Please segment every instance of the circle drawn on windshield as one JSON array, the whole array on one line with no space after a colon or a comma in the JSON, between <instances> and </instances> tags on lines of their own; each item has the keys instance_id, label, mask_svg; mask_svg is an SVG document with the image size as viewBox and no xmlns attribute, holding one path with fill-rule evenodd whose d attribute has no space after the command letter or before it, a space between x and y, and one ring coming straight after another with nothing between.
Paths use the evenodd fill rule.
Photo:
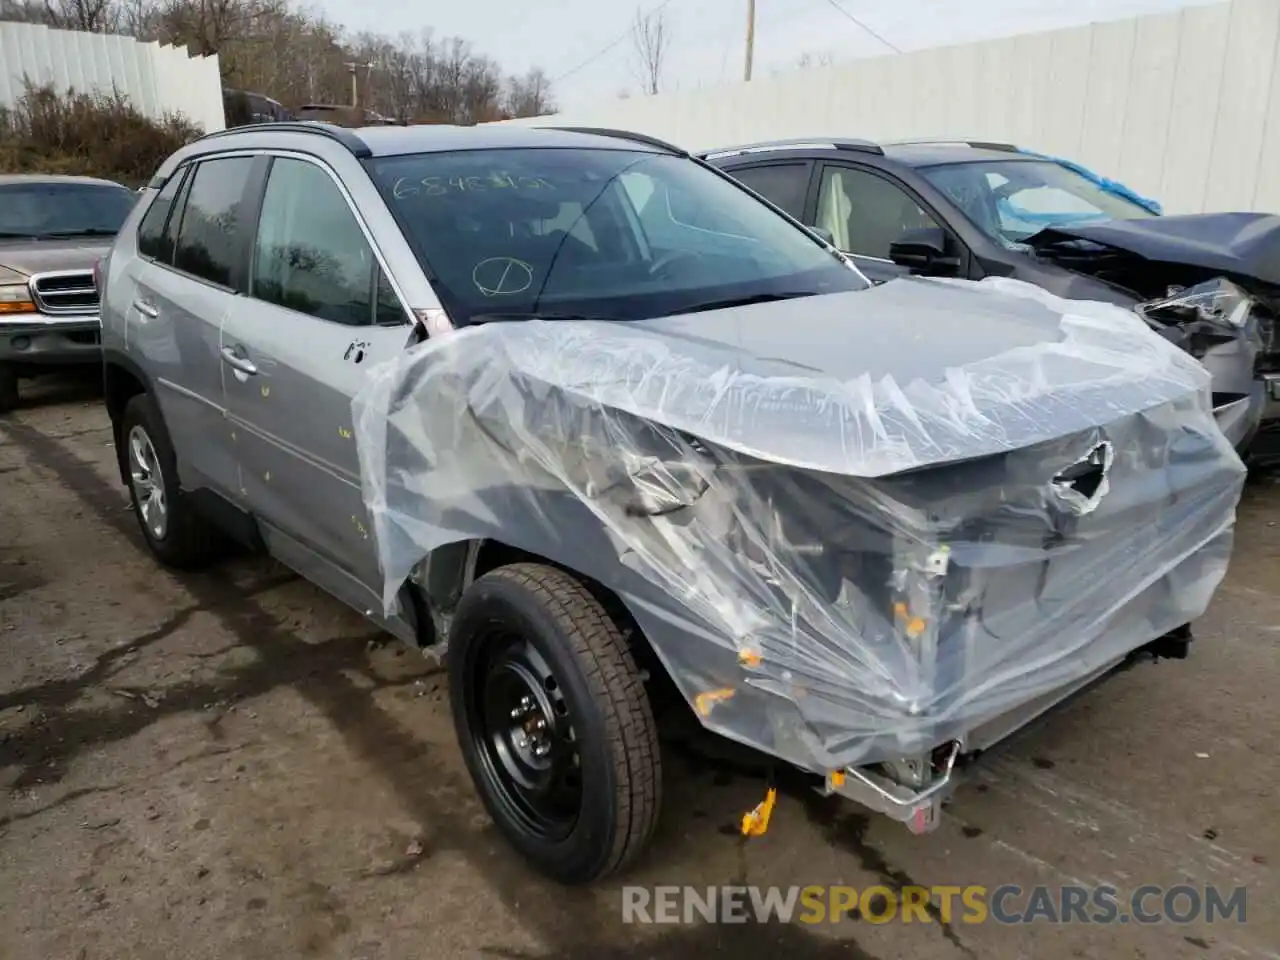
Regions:
<instances>
[{"instance_id":1,"label":"circle drawn on windshield","mask_svg":"<svg viewBox=\"0 0 1280 960\"><path fill-rule=\"evenodd\" d=\"M515 295L526 291L531 287L533 279L533 267L524 261L508 257L494 257L479 262L473 269L472 277L473 283L479 292L486 297Z\"/></svg>"}]
</instances>

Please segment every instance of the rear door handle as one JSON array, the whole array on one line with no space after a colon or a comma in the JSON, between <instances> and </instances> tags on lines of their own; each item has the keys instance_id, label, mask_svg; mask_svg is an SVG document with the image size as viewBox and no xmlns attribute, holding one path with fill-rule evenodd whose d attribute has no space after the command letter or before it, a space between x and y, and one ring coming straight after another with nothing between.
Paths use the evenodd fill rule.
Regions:
<instances>
[{"instance_id":1,"label":"rear door handle","mask_svg":"<svg viewBox=\"0 0 1280 960\"><path fill-rule=\"evenodd\" d=\"M236 370L248 375L256 375L258 370L255 364L247 357L238 352L236 347L229 346L223 346L221 350L222 357L225 362Z\"/></svg>"},{"instance_id":2,"label":"rear door handle","mask_svg":"<svg viewBox=\"0 0 1280 960\"><path fill-rule=\"evenodd\" d=\"M144 315L150 318L157 318L159 314L158 310L155 306L144 300L138 299L133 302L134 308Z\"/></svg>"}]
</instances>

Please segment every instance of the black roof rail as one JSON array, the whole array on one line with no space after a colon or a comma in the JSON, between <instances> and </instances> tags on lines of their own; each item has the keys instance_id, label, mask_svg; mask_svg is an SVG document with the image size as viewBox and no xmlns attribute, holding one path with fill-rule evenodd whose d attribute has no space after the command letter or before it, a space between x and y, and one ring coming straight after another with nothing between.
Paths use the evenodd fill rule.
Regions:
<instances>
[{"instance_id":1,"label":"black roof rail","mask_svg":"<svg viewBox=\"0 0 1280 960\"><path fill-rule=\"evenodd\" d=\"M984 149L1003 152L1022 152L1016 145L1002 142L950 137L940 137L936 138L911 138L886 142L885 146L908 146L949 145L964 146L975 149Z\"/></svg>"},{"instance_id":2,"label":"black roof rail","mask_svg":"<svg viewBox=\"0 0 1280 960\"><path fill-rule=\"evenodd\" d=\"M348 128L321 121L301 120L303 121L278 121L233 127L205 135L196 142L237 134L245 134L263 132L286 132L307 133L326 137L341 144L357 157L363 159L372 156L372 150L361 138Z\"/></svg>"},{"instance_id":3,"label":"black roof rail","mask_svg":"<svg viewBox=\"0 0 1280 960\"><path fill-rule=\"evenodd\" d=\"M801 137L791 139L767 141L717 148L701 152L697 155L704 160L753 153L759 153L789 150L824 149L868 153L876 155L883 155L883 149L877 144L869 140L853 138Z\"/></svg>"},{"instance_id":4,"label":"black roof rail","mask_svg":"<svg viewBox=\"0 0 1280 960\"><path fill-rule=\"evenodd\" d=\"M570 126L537 127L537 129L544 129L629 140L647 145L680 155L688 156L688 151L666 141L646 135L618 129Z\"/></svg>"}]
</instances>

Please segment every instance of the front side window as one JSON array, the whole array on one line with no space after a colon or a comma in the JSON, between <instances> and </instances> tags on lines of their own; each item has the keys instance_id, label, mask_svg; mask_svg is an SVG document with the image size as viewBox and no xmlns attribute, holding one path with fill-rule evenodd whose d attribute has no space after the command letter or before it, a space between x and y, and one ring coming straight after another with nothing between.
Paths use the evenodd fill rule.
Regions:
<instances>
[{"instance_id":1,"label":"front side window","mask_svg":"<svg viewBox=\"0 0 1280 960\"><path fill-rule=\"evenodd\" d=\"M369 166L391 209L430 272L455 323L475 322L495 314L580 315L628 320L660 316L745 300L774 299L866 288L863 279L816 240L732 182L686 158L638 150L535 148L446 152L379 158Z\"/></svg>"},{"instance_id":2,"label":"front side window","mask_svg":"<svg viewBox=\"0 0 1280 960\"><path fill-rule=\"evenodd\" d=\"M903 189L886 178L852 168L828 166L824 171L820 188L816 225L831 232L836 247L848 253L884 260L890 260L890 246L909 232L938 226L936 221Z\"/></svg>"},{"instance_id":3,"label":"front side window","mask_svg":"<svg viewBox=\"0 0 1280 960\"><path fill-rule=\"evenodd\" d=\"M251 292L253 297L324 320L347 325L366 325L373 321L375 296L379 297L379 316L391 314L384 290L375 290L375 257L345 198L326 171L307 161L278 158L272 162L264 197L254 253Z\"/></svg>"},{"instance_id":4,"label":"front side window","mask_svg":"<svg viewBox=\"0 0 1280 960\"><path fill-rule=\"evenodd\" d=\"M990 238L1006 245L1016 245L1050 225L1106 221L1113 219L1137 219L1157 216L1152 211L1057 163L1037 160L1005 160L940 165L923 168L921 174L946 195Z\"/></svg>"},{"instance_id":5,"label":"front side window","mask_svg":"<svg viewBox=\"0 0 1280 960\"><path fill-rule=\"evenodd\" d=\"M243 196L253 162L252 157L227 157L200 162L195 169L178 226L173 265L178 269L216 284L232 287L245 229L240 212Z\"/></svg>"},{"instance_id":6,"label":"front side window","mask_svg":"<svg viewBox=\"0 0 1280 960\"><path fill-rule=\"evenodd\" d=\"M112 236L117 233L135 204L136 196L125 187L115 184L67 180L62 181L33 179L0 185L0 238L56 239L89 236Z\"/></svg>"}]
</instances>

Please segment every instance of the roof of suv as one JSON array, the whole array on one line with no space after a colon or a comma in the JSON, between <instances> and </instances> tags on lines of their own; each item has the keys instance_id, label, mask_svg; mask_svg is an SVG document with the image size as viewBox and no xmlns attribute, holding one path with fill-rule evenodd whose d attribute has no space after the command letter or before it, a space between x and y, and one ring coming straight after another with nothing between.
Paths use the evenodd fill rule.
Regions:
<instances>
[{"instance_id":1,"label":"roof of suv","mask_svg":"<svg viewBox=\"0 0 1280 960\"><path fill-rule=\"evenodd\" d=\"M887 157L911 167L920 167L956 163L1032 160L1038 159L1011 146L956 142L917 142L911 143L885 144L884 152Z\"/></svg>"},{"instance_id":2,"label":"roof of suv","mask_svg":"<svg viewBox=\"0 0 1280 960\"><path fill-rule=\"evenodd\" d=\"M880 156L913 167L965 162L1021 160L1035 159L1011 144L965 139L941 139L901 141L878 143L868 140L844 138L812 137L754 143L703 151L699 155L709 159L728 159L730 155L750 154L756 156L777 152L812 154L830 153L847 155Z\"/></svg>"},{"instance_id":3,"label":"roof of suv","mask_svg":"<svg viewBox=\"0 0 1280 960\"><path fill-rule=\"evenodd\" d=\"M428 124L405 126L373 126L345 128L329 123L314 121L292 121L241 126L211 134L195 142L201 144L225 138L311 135L324 137L342 144L359 157L374 157L453 150L546 147L633 150L684 154L680 148L641 134L595 128L532 127L519 125L491 124L471 126Z\"/></svg>"}]
</instances>

